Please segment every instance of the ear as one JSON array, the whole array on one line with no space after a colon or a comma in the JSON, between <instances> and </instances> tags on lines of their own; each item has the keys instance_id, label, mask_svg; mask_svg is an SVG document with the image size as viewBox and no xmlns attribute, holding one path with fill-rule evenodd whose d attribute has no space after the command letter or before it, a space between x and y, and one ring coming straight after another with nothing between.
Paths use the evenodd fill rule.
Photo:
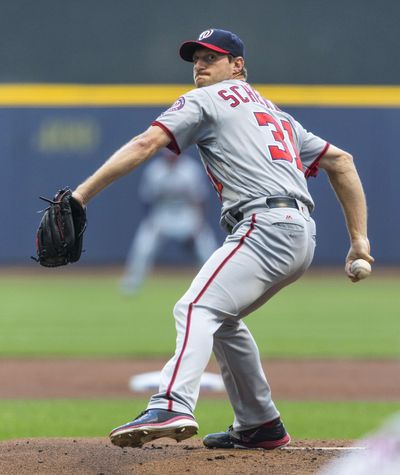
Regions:
<instances>
[{"instance_id":1,"label":"ear","mask_svg":"<svg viewBox=\"0 0 400 475\"><path fill-rule=\"evenodd\" d=\"M234 64L233 73L236 74L240 73L243 69L244 65L244 58L239 56L239 57L234 58Z\"/></svg>"}]
</instances>

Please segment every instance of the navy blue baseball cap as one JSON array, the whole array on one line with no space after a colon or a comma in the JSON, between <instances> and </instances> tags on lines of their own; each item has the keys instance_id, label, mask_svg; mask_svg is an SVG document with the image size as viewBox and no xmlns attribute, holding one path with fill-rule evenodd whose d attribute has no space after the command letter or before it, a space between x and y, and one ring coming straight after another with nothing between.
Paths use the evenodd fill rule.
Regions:
<instances>
[{"instance_id":1,"label":"navy blue baseball cap","mask_svg":"<svg viewBox=\"0 0 400 475\"><path fill-rule=\"evenodd\" d=\"M189 62L193 62L193 54L198 47L204 47L219 53L232 55L233 57L244 56L244 45L241 39L235 33L220 29L209 29L202 32L196 40L184 42L180 48L179 52L182 59Z\"/></svg>"}]
</instances>

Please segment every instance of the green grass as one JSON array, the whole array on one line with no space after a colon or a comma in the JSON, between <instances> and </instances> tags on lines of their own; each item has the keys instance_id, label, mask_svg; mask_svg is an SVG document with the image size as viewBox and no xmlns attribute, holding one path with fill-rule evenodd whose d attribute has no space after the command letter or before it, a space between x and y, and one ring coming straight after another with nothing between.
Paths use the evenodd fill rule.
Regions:
<instances>
[{"instance_id":1,"label":"green grass","mask_svg":"<svg viewBox=\"0 0 400 475\"><path fill-rule=\"evenodd\" d=\"M93 277L81 275L77 276L55 270L29 277L0 276L0 357L109 357L168 356L173 352L175 343L175 328L172 312L175 302L185 292L191 278L172 276L149 279L142 291L133 297L122 296L118 291L118 278L111 276ZM355 286L344 278L326 276L319 279L306 277L284 290L246 320L258 343L263 356L276 357L400 358L399 280L372 278Z\"/></svg>"},{"instance_id":2,"label":"green grass","mask_svg":"<svg viewBox=\"0 0 400 475\"><path fill-rule=\"evenodd\" d=\"M0 406L0 440L34 437L106 437L112 428L130 420L138 414L146 405L146 401L110 400L97 401L79 400L52 400L18 401L2 400ZM293 437L299 439L351 439L358 438L380 426L387 417L400 409L400 403L344 402L337 403L319 402L280 402L278 406L288 429ZM232 423L232 410L226 402L205 400L199 403L195 414L200 425L200 436L217 431L224 430Z\"/></svg>"}]
</instances>

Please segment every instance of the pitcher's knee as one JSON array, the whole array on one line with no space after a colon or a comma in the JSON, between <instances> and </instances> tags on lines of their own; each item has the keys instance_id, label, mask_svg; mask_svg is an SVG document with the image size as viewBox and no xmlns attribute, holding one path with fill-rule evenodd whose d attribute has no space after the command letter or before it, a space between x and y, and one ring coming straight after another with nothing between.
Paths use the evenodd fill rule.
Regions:
<instances>
[{"instance_id":1,"label":"pitcher's knee","mask_svg":"<svg viewBox=\"0 0 400 475\"><path fill-rule=\"evenodd\" d=\"M216 309L201 303L194 302L184 297L175 304L173 312L178 331L181 324L185 326L190 322L190 326L200 333L204 332L208 334L214 334L224 321L226 317L224 313Z\"/></svg>"},{"instance_id":2,"label":"pitcher's knee","mask_svg":"<svg viewBox=\"0 0 400 475\"><path fill-rule=\"evenodd\" d=\"M191 302L187 301L188 300L184 298L180 298L182 299L178 300L173 309L173 313L176 320L186 319L189 309Z\"/></svg>"}]
</instances>

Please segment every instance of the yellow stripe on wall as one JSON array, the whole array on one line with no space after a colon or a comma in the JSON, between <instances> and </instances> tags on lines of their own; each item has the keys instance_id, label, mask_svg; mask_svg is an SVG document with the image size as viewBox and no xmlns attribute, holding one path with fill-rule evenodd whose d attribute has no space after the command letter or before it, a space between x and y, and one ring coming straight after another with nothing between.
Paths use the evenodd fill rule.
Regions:
<instances>
[{"instance_id":1,"label":"yellow stripe on wall","mask_svg":"<svg viewBox=\"0 0 400 475\"><path fill-rule=\"evenodd\" d=\"M354 107L400 107L400 86L344 86L322 85L306 85L302 86L288 85L256 85L255 88L264 96L281 105L306 106L318 106L341 107L345 106Z\"/></svg>"},{"instance_id":2,"label":"yellow stripe on wall","mask_svg":"<svg viewBox=\"0 0 400 475\"><path fill-rule=\"evenodd\" d=\"M169 106L181 95L193 88L193 85L180 85L176 84L162 85L85 85L63 84L1 84L0 89L0 107L93 107L150 106ZM306 85L279 85L255 84L254 87L265 97L282 106L341 107L400 107L400 86Z\"/></svg>"},{"instance_id":3,"label":"yellow stripe on wall","mask_svg":"<svg viewBox=\"0 0 400 475\"><path fill-rule=\"evenodd\" d=\"M31 85L0 85L0 106L29 106L42 107L55 106L149 106L167 106L174 102L178 97L193 88L188 85L97 85L45 84Z\"/></svg>"}]
</instances>

